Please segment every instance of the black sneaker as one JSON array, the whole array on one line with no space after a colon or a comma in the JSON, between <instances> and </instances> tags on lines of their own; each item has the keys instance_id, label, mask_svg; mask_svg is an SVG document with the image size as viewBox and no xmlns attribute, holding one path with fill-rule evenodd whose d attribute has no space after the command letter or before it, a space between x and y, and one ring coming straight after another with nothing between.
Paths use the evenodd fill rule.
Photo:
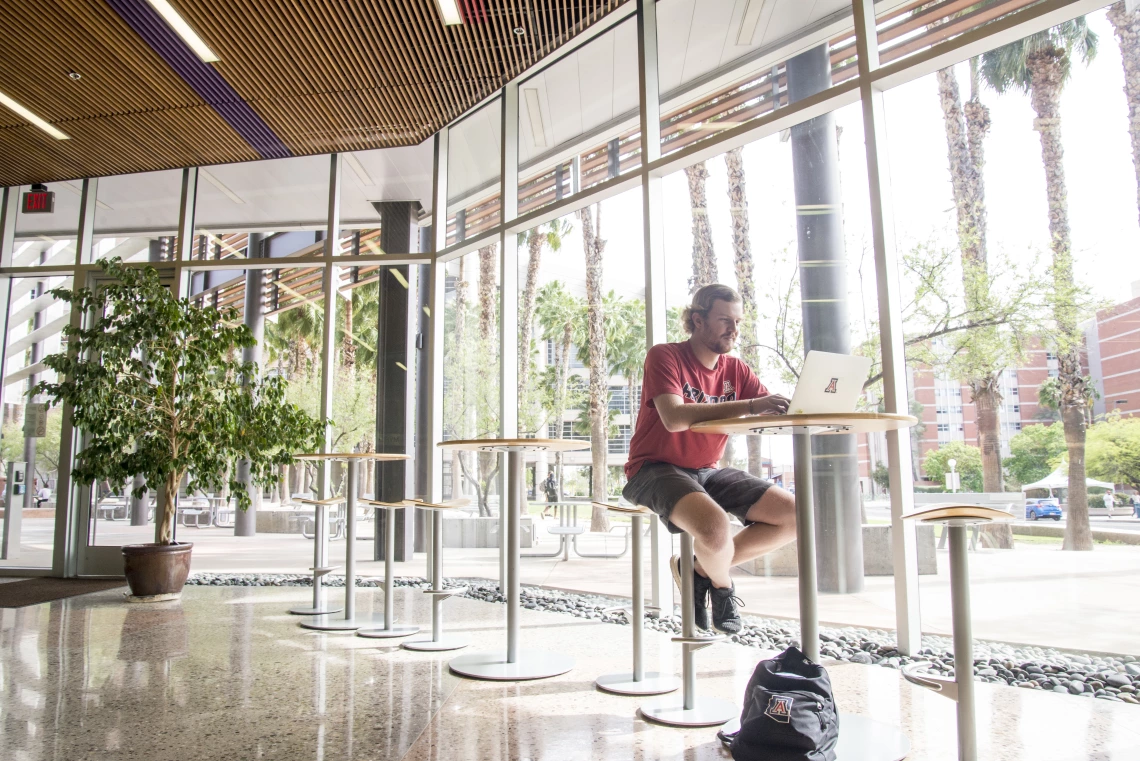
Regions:
<instances>
[{"instance_id":1,"label":"black sneaker","mask_svg":"<svg viewBox=\"0 0 1140 761\"><path fill-rule=\"evenodd\" d=\"M709 579L700 575L694 568L693 574L694 578L693 588L694 606L694 623L697 628L708 630L709 626L708 611L708 600L712 585ZM674 580L679 591L682 589L681 579L680 556L673 556L670 560L670 566Z\"/></svg>"},{"instance_id":2,"label":"black sneaker","mask_svg":"<svg viewBox=\"0 0 1140 761\"><path fill-rule=\"evenodd\" d=\"M735 586L723 589L710 586L710 595L712 611L713 625L720 632L731 635L739 633L742 629L742 622L738 612L738 606L742 607L743 603L735 594Z\"/></svg>"}]
</instances>

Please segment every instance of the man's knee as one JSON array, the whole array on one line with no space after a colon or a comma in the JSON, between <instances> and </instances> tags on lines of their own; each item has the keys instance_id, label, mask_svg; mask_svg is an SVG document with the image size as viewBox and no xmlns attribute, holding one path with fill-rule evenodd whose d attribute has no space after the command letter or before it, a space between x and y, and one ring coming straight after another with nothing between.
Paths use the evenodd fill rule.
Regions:
<instances>
[{"instance_id":1,"label":"man's knee","mask_svg":"<svg viewBox=\"0 0 1140 761\"><path fill-rule=\"evenodd\" d=\"M670 521L688 533L699 543L714 548L724 546L731 542L732 536L728 514L705 493L693 493L681 499L674 508Z\"/></svg>"},{"instance_id":2,"label":"man's knee","mask_svg":"<svg viewBox=\"0 0 1140 761\"><path fill-rule=\"evenodd\" d=\"M767 524L787 529L794 533L796 521L795 495L779 487L771 486L750 509L747 514L748 520Z\"/></svg>"}]
</instances>

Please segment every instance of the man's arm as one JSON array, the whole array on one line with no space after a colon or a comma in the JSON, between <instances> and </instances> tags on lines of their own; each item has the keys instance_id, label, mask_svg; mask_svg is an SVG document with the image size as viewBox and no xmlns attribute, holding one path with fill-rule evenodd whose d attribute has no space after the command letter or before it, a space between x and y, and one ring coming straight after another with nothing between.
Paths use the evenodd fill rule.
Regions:
<instances>
[{"instance_id":1,"label":"man's arm","mask_svg":"<svg viewBox=\"0 0 1140 761\"><path fill-rule=\"evenodd\" d=\"M692 403L686 404L681 396L673 394L661 394L653 398L653 403L667 431L672 432L686 431L695 423L716 419L766 414L782 415L786 413L789 403L788 399L779 395L773 395L731 402L715 403Z\"/></svg>"}]
</instances>

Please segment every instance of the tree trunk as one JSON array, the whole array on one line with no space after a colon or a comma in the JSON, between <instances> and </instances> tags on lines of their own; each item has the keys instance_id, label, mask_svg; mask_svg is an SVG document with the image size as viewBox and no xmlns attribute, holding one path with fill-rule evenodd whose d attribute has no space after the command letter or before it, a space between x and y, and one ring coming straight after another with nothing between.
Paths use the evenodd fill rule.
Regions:
<instances>
[{"instance_id":1,"label":"tree trunk","mask_svg":"<svg viewBox=\"0 0 1140 761\"><path fill-rule=\"evenodd\" d=\"M957 216L957 233L964 262L985 263L985 254L980 248L979 229L976 214L976 206L972 191L978 184L971 157L967 134L967 128L956 77L951 67L936 72L940 102L943 113L953 194Z\"/></svg>"},{"instance_id":2,"label":"tree trunk","mask_svg":"<svg viewBox=\"0 0 1140 761\"><path fill-rule=\"evenodd\" d=\"M710 223L708 217L706 183L709 173L703 161L684 169L688 182L692 219L693 245L693 275L690 281L690 294L704 286L718 281L717 266L713 246Z\"/></svg>"},{"instance_id":3,"label":"tree trunk","mask_svg":"<svg viewBox=\"0 0 1140 761\"><path fill-rule=\"evenodd\" d=\"M343 357L343 367L350 369L354 368L355 362L355 343L352 337L354 329L354 309L351 292L345 300L344 309L344 317L345 321L343 345L342 349Z\"/></svg>"},{"instance_id":4,"label":"tree trunk","mask_svg":"<svg viewBox=\"0 0 1140 761\"><path fill-rule=\"evenodd\" d=\"M537 228L531 230L527 238L529 257L519 319L518 352L518 399L521 408L529 397L528 388L531 354L532 324L538 285L538 279L542 250L545 238ZM525 417L520 414L520 423Z\"/></svg>"},{"instance_id":5,"label":"tree trunk","mask_svg":"<svg viewBox=\"0 0 1140 761\"><path fill-rule=\"evenodd\" d=\"M496 300L495 296L496 280L496 263L495 259L496 245L482 247L478 252L479 262L479 274L480 336L485 341L490 341L493 337L496 320Z\"/></svg>"},{"instance_id":6,"label":"tree trunk","mask_svg":"<svg viewBox=\"0 0 1140 761\"><path fill-rule=\"evenodd\" d=\"M972 381L970 385L977 416L978 434L978 444L982 454L983 478L983 491L990 493L1003 492L1003 480L1001 454L999 407L1002 397L998 390L999 375L992 374L984 378Z\"/></svg>"},{"instance_id":7,"label":"tree trunk","mask_svg":"<svg viewBox=\"0 0 1140 761\"><path fill-rule=\"evenodd\" d=\"M741 327L741 357L756 373L759 369L760 361L757 327L758 308L754 275L754 264L750 243L750 229L742 147L725 153L730 213L732 221L734 256L734 267L738 289L743 302L744 318ZM752 475L761 476L762 466L761 441L759 436L747 436L746 440L748 453L748 470Z\"/></svg>"},{"instance_id":8,"label":"tree trunk","mask_svg":"<svg viewBox=\"0 0 1140 761\"><path fill-rule=\"evenodd\" d=\"M591 496L594 501L605 502L607 498L607 470L606 463L608 452L608 361L606 348L605 319L603 300L603 255L606 241L600 237L601 221L601 206L596 203L596 223L589 207L579 210L586 263L586 277L589 374L589 412L592 462L591 483ZM608 512L595 506L592 512L591 531L604 532L609 530Z\"/></svg>"},{"instance_id":9,"label":"tree trunk","mask_svg":"<svg viewBox=\"0 0 1140 761\"><path fill-rule=\"evenodd\" d=\"M1124 87L1129 115L1129 128L1134 166L1137 180L1137 204L1140 211L1140 13L1129 13L1124 2L1117 2L1109 8L1107 15L1119 44L1123 64L1125 83Z\"/></svg>"},{"instance_id":10,"label":"tree trunk","mask_svg":"<svg viewBox=\"0 0 1140 761\"><path fill-rule=\"evenodd\" d=\"M1069 470L1069 504L1063 549L1087 551L1093 549L1089 524L1085 461L1087 385L1080 363L1081 334L1078 328L1072 268L1070 231L1067 213L1067 191L1064 173L1059 102L1063 81L1063 51L1054 49L1035 52L1028 56L1027 64L1031 77L1030 94L1031 104L1037 116L1034 125L1039 134L1046 180L1053 265L1053 304L1061 391L1060 410L1068 454Z\"/></svg>"},{"instance_id":11,"label":"tree trunk","mask_svg":"<svg viewBox=\"0 0 1140 761\"><path fill-rule=\"evenodd\" d=\"M991 127L990 109L980 102L980 60L976 57L970 60L971 82L971 97L963 106L972 171L969 186L975 219L977 244L983 260L987 257L987 211L985 199L984 180L985 157L984 148L984 140Z\"/></svg>"},{"instance_id":12,"label":"tree trunk","mask_svg":"<svg viewBox=\"0 0 1140 761\"><path fill-rule=\"evenodd\" d=\"M167 476L162 490L159 494L156 506L156 543L166 545L172 544L173 539L173 531L176 518L176 509L178 492L181 479L181 474L172 473Z\"/></svg>"}]
</instances>

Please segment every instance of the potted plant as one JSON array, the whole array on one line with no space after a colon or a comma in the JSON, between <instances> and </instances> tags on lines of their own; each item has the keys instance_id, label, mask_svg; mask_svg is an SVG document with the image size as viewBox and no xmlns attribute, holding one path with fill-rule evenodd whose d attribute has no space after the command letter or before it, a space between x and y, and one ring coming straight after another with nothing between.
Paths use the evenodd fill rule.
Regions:
<instances>
[{"instance_id":1,"label":"potted plant","mask_svg":"<svg viewBox=\"0 0 1140 761\"><path fill-rule=\"evenodd\" d=\"M292 462L292 453L313 450L323 430L321 424L285 398L286 382L280 377L261 378L256 364L240 362L241 349L256 344L250 329L238 321L236 311L197 306L172 294L152 266L134 267L114 259L98 261L107 279L93 288L55 289L51 293L85 315L84 325L65 327L66 349L43 360L57 375L56 382L40 382L32 392L46 395L49 405L65 404L83 441L71 474L78 484L104 480L120 485L140 474L158 489L155 543L123 547L125 574L135 599L165 599L179 594L189 571L191 544L173 541L178 491L185 477L198 488L218 489L227 480L241 510L251 504L248 485L228 477L233 463L246 459L253 487L267 487L278 482L280 466ZM133 491L141 498L145 485Z\"/></svg>"}]
</instances>

